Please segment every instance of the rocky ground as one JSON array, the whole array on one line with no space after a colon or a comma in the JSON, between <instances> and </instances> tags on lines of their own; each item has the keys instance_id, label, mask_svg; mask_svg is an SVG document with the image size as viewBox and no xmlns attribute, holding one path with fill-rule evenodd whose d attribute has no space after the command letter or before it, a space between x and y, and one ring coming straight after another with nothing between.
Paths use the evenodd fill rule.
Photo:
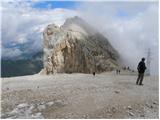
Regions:
<instances>
[{"instance_id":1,"label":"rocky ground","mask_svg":"<svg viewBox=\"0 0 160 120\"><path fill-rule=\"evenodd\" d=\"M98 118L148 118L159 118L159 95L158 90L159 92L158 76L146 76L144 79L144 86L139 86L135 84L137 76L132 74L121 73L121 75L115 75L115 73L107 73L97 74L94 76L91 74L82 74L76 73L74 74L60 74L47 76L41 75L34 75L28 76L7 78L1 79L2 86L1 105L1 118Z\"/></svg>"}]
</instances>

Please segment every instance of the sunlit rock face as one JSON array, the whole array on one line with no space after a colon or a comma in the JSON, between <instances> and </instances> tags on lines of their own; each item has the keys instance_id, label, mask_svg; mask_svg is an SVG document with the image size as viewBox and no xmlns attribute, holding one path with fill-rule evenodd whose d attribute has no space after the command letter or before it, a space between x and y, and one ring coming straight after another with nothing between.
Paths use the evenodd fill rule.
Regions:
<instances>
[{"instance_id":1,"label":"sunlit rock face","mask_svg":"<svg viewBox=\"0 0 160 120\"><path fill-rule=\"evenodd\" d=\"M78 17L74 17L74 18L67 19L65 23L60 27L56 26L55 24L51 24L47 26L43 33L44 41L44 69L40 72L44 74L65 73L72 73L76 72L83 73L87 73L98 72L98 73L106 71L110 71L118 67L118 55L117 51L113 48L106 38L97 31L90 26L85 21Z\"/></svg>"}]
</instances>

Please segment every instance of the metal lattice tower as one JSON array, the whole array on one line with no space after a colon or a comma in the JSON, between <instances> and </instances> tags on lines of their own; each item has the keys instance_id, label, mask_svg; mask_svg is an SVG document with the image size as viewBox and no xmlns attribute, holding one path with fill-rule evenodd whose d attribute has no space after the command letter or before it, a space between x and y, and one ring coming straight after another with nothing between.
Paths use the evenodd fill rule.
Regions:
<instances>
[{"instance_id":1,"label":"metal lattice tower","mask_svg":"<svg viewBox=\"0 0 160 120\"><path fill-rule=\"evenodd\" d=\"M146 72L147 75L150 75L150 69L151 57L151 51L149 47L147 54L146 67L147 67Z\"/></svg>"}]
</instances>

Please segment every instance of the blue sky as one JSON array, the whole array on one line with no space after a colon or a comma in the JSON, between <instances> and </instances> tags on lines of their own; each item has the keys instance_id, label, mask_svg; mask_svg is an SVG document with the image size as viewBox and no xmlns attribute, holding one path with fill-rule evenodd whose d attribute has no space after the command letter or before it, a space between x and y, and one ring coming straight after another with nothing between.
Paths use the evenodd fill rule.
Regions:
<instances>
[{"instance_id":1,"label":"blue sky","mask_svg":"<svg viewBox=\"0 0 160 120\"><path fill-rule=\"evenodd\" d=\"M134 2L122 2L124 1L118 2L106 2L108 1L100 2L88 2L72 1L45 1L41 0L43 1L34 2L34 3L30 1L29 2L33 3L32 6L33 8L38 9L43 9L43 10L47 9L62 8L74 10L78 9L76 8L82 5L83 7L83 4L87 3L91 5L96 4L107 4L112 6L113 4L117 4L124 6L124 9L122 6L121 8L117 7L116 11L117 12L113 14L113 15L120 18L127 18L132 17L133 13L132 14L128 13L127 9L126 11L126 6L129 5L133 10L135 3L136 5L136 10L134 11L136 15L138 13L136 12L144 11L147 7L149 5L148 2L138 2L140 3ZM145 4L143 5L140 4ZM116 7L115 5L114 7Z\"/></svg>"},{"instance_id":2,"label":"blue sky","mask_svg":"<svg viewBox=\"0 0 160 120\"><path fill-rule=\"evenodd\" d=\"M72 10L76 9L77 6L82 4L85 2L76 1L78 2L74 1L43 1L41 2L37 2L32 5L33 8L40 9L48 9L61 8L70 9L74 9ZM128 16L128 15L127 11L126 11L122 9L118 11L117 10L116 16L119 17L124 17ZM91 3L92 5L92 2Z\"/></svg>"},{"instance_id":3,"label":"blue sky","mask_svg":"<svg viewBox=\"0 0 160 120\"><path fill-rule=\"evenodd\" d=\"M59 8L74 9L76 5L77 4L80 2L70 1L41 1L43 2L38 2L34 4L33 5L32 7L40 9L53 8Z\"/></svg>"}]
</instances>

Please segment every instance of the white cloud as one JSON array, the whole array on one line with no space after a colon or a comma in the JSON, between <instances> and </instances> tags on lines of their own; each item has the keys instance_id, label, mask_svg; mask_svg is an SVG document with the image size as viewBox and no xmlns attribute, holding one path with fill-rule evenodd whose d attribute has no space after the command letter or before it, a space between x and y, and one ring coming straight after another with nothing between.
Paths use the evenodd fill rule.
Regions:
<instances>
[{"instance_id":1,"label":"white cloud","mask_svg":"<svg viewBox=\"0 0 160 120\"><path fill-rule=\"evenodd\" d=\"M2 48L3 49L7 48L7 52L9 52L9 46L8 48L9 45L11 49L10 50L12 54L12 48L18 45L17 50L18 48L21 52L19 45L24 45L30 43L30 45L25 52L34 52L39 50L42 49L42 33L44 28L49 24L54 23L60 26L64 22L66 18L71 17L77 15L77 12L72 10L64 9L45 9L41 10L37 9L31 7L34 2L29 1L24 1L18 0L20 1L13 1L11 0L5 1L6 0L2 1ZM9 55L11 54L7 54L5 55Z\"/></svg>"},{"instance_id":2,"label":"white cloud","mask_svg":"<svg viewBox=\"0 0 160 120\"><path fill-rule=\"evenodd\" d=\"M158 73L158 2L87 2L89 3L85 2L84 3L79 6L78 5L78 10L81 14L81 16L96 28L103 34L107 37L113 46L117 49L121 56L124 60L125 64L129 66L132 66L132 68L136 69L137 65L137 64L142 57L146 57L147 49L151 48L152 52L152 56L151 69L152 73Z\"/></svg>"},{"instance_id":3,"label":"white cloud","mask_svg":"<svg viewBox=\"0 0 160 120\"><path fill-rule=\"evenodd\" d=\"M21 52L18 48L2 48L2 57L7 58L14 58L20 56L22 54L22 50Z\"/></svg>"}]
</instances>

